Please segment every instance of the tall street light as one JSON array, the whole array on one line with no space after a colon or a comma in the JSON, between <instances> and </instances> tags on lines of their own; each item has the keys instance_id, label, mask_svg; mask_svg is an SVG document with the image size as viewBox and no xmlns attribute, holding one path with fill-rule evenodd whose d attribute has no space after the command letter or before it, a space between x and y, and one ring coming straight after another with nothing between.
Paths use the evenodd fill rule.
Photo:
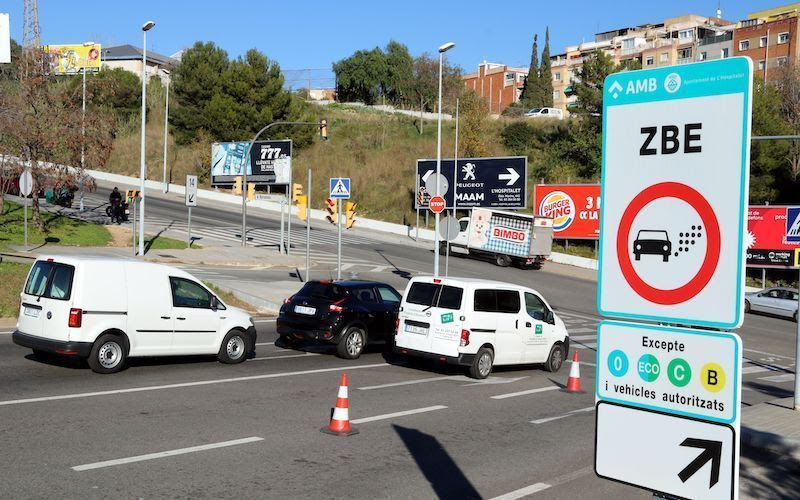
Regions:
<instances>
[{"instance_id":1,"label":"tall street light","mask_svg":"<svg viewBox=\"0 0 800 500\"><path fill-rule=\"evenodd\" d=\"M141 127L140 160L140 210L139 243L138 256L144 256L144 226L145 184L146 169L145 166L145 145L146 103L146 85L147 77L146 54L146 35L149 30L155 26L155 22L149 21L142 26L143 36L142 67L142 86Z\"/></svg>"},{"instance_id":2,"label":"tall street light","mask_svg":"<svg viewBox=\"0 0 800 500\"><path fill-rule=\"evenodd\" d=\"M167 193L169 189L169 185L167 181L167 158L168 136L168 125L169 103L169 94L170 74L169 70L163 69L162 71L166 78L166 90L165 113L164 138L163 176L163 192Z\"/></svg>"},{"instance_id":3,"label":"tall street light","mask_svg":"<svg viewBox=\"0 0 800 500\"><path fill-rule=\"evenodd\" d=\"M436 195L441 197L441 145L442 123L442 80L443 54L455 46L454 42L449 42L439 47L439 77L438 100L438 127L437 140L436 187ZM434 266L434 277L439 278L439 248L440 244L439 225L440 220L439 213L435 213L435 240L434 253L435 257Z\"/></svg>"},{"instance_id":4,"label":"tall street light","mask_svg":"<svg viewBox=\"0 0 800 500\"><path fill-rule=\"evenodd\" d=\"M82 66L82 126L81 149L81 156L80 160L81 166L81 179L80 208L79 206L80 212L84 212L84 184L85 162L85 127L86 105L86 66L89 60L84 60ZM84 42L83 47L89 47L94 45L94 42Z\"/></svg>"}]
</instances>

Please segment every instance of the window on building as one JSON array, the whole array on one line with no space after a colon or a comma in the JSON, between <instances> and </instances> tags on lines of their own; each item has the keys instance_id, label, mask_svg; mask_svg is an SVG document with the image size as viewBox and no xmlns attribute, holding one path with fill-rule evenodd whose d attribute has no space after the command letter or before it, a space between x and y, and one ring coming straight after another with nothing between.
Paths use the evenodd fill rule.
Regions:
<instances>
[{"instance_id":1,"label":"window on building","mask_svg":"<svg viewBox=\"0 0 800 500\"><path fill-rule=\"evenodd\" d=\"M763 47L767 46L768 42L768 37L766 36L761 36L759 39L759 47Z\"/></svg>"},{"instance_id":2,"label":"window on building","mask_svg":"<svg viewBox=\"0 0 800 500\"><path fill-rule=\"evenodd\" d=\"M789 39L789 33L787 32L782 32L784 33L779 33L777 40L778 45L779 44L783 44L788 43Z\"/></svg>"},{"instance_id":3,"label":"window on building","mask_svg":"<svg viewBox=\"0 0 800 500\"><path fill-rule=\"evenodd\" d=\"M681 40L688 40L692 38L693 36L693 31L692 29L689 29L685 30L680 30L678 33L678 38Z\"/></svg>"},{"instance_id":4,"label":"window on building","mask_svg":"<svg viewBox=\"0 0 800 500\"><path fill-rule=\"evenodd\" d=\"M652 66L654 63L654 56L647 56L646 59L645 64L648 66Z\"/></svg>"},{"instance_id":5,"label":"window on building","mask_svg":"<svg viewBox=\"0 0 800 500\"><path fill-rule=\"evenodd\" d=\"M505 83L504 83L506 86L511 85L515 82L515 74L513 73L505 73Z\"/></svg>"},{"instance_id":6,"label":"window on building","mask_svg":"<svg viewBox=\"0 0 800 500\"><path fill-rule=\"evenodd\" d=\"M766 61L762 59L758 61L758 69L760 70L764 70L766 67Z\"/></svg>"},{"instance_id":7,"label":"window on building","mask_svg":"<svg viewBox=\"0 0 800 500\"><path fill-rule=\"evenodd\" d=\"M556 82L560 82L561 80L561 72L557 72L555 73L554 74L554 79Z\"/></svg>"},{"instance_id":8,"label":"window on building","mask_svg":"<svg viewBox=\"0 0 800 500\"><path fill-rule=\"evenodd\" d=\"M725 58L729 57L729 49L726 47L721 49L721 58Z\"/></svg>"},{"instance_id":9,"label":"window on building","mask_svg":"<svg viewBox=\"0 0 800 500\"><path fill-rule=\"evenodd\" d=\"M665 63L669 61L669 55L667 52L663 52L660 54L659 61L661 63Z\"/></svg>"},{"instance_id":10,"label":"window on building","mask_svg":"<svg viewBox=\"0 0 800 500\"><path fill-rule=\"evenodd\" d=\"M776 61L778 67L784 67L788 66L788 57L784 56L780 57L778 57Z\"/></svg>"},{"instance_id":11,"label":"window on building","mask_svg":"<svg viewBox=\"0 0 800 500\"><path fill-rule=\"evenodd\" d=\"M635 46L635 40L634 38L630 38L622 41L622 49L633 49Z\"/></svg>"},{"instance_id":12,"label":"window on building","mask_svg":"<svg viewBox=\"0 0 800 500\"><path fill-rule=\"evenodd\" d=\"M707 60L707 52L700 52L699 56L699 60L702 61Z\"/></svg>"},{"instance_id":13,"label":"window on building","mask_svg":"<svg viewBox=\"0 0 800 500\"><path fill-rule=\"evenodd\" d=\"M553 93L553 99L554 101L559 99L560 97L560 91L556 90L554 90Z\"/></svg>"},{"instance_id":14,"label":"window on building","mask_svg":"<svg viewBox=\"0 0 800 500\"><path fill-rule=\"evenodd\" d=\"M684 59L691 58L692 56L692 48L690 47L686 47L688 48L679 49L677 55L678 59Z\"/></svg>"},{"instance_id":15,"label":"window on building","mask_svg":"<svg viewBox=\"0 0 800 500\"><path fill-rule=\"evenodd\" d=\"M739 49L740 51L744 51L749 50L750 47L748 46L750 45L749 40L741 40L739 43Z\"/></svg>"}]
</instances>

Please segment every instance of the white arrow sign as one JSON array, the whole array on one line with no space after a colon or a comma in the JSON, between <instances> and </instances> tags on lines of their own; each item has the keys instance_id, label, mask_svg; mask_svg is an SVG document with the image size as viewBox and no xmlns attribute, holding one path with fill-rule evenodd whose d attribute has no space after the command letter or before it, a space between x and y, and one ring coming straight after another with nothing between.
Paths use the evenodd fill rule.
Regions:
<instances>
[{"instance_id":1,"label":"white arrow sign","mask_svg":"<svg viewBox=\"0 0 800 500\"><path fill-rule=\"evenodd\" d=\"M516 182L520 177L519 173L514 169L510 167L506 169L508 173L501 174L497 175L499 180L507 180L507 186L511 186L516 183Z\"/></svg>"},{"instance_id":2,"label":"white arrow sign","mask_svg":"<svg viewBox=\"0 0 800 500\"><path fill-rule=\"evenodd\" d=\"M422 177L422 182L424 183L427 181L428 177L434 173L434 170L428 170Z\"/></svg>"}]
</instances>

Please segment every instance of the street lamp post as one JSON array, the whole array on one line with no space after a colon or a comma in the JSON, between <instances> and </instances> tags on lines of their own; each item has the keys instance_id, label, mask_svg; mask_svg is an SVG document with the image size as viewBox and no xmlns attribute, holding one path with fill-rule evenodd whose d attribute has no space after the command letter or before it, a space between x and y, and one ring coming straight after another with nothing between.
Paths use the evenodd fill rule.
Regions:
<instances>
[{"instance_id":1,"label":"street lamp post","mask_svg":"<svg viewBox=\"0 0 800 500\"><path fill-rule=\"evenodd\" d=\"M142 67L142 85L141 126L140 159L140 193L141 199L139 203L140 214L139 221L139 257L144 255L144 225L145 220L144 216L145 202L145 178L146 174L145 159L145 147L146 141L145 137L146 113L146 85L147 77L146 54L146 33L155 26L155 22L149 21L142 26L143 36Z\"/></svg>"},{"instance_id":2,"label":"street lamp post","mask_svg":"<svg viewBox=\"0 0 800 500\"><path fill-rule=\"evenodd\" d=\"M454 42L449 42L439 47L439 77L438 100L438 125L437 140L436 187L436 195L441 197L441 148L442 114L442 83L443 53L455 46ZM434 263L434 277L439 278L439 248L440 244L439 225L440 218L439 213L435 213L435 239L434 254L435 258Z\"/></svg>"},{"instance_id":3,"label":"street lamp post","mask_svg":"<svg viewBox=\"0 0 800 500\"><path fill-rule=\"evenodd\" d=\"M169 84L170 82L168 70L162 70L167 77L166 80L166 91L165 114L164 137L164 146L163 169L163 192L167 193L169 189L169 185L167 181L167 160L168 138L168 124L169 102Z\"/></svg>"},{"instance_id":4,"label":"street lamp post","mask_svg":"<svg viewBox=\"0 0 800 500\"><path fill-rule=\"evenodd\" d=\"M82 68L82 126L81 149L81 156L80 160L81 166L81 178L80 180L81 188L79 204L79 211L84 212L84 183L85 161L85 127L86 105L86 65L88 61L83 61ZM94 42L86 42L82 44L86 47L94 45Z\"/></svg>"}]
</instances>

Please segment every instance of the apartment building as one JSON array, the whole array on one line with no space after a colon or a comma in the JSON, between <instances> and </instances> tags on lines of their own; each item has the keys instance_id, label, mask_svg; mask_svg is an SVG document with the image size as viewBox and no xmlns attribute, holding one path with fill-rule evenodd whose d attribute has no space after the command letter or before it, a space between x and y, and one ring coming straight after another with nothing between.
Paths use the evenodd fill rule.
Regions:
<instances>
[{"instance_id":1,"label":"apartment building","mask_svg":"<svg viewBox=\"0 0 800 500\"><path fill-rule=\"evenodd\" d=\"M740 22L734 32L733 42L735 55L741 55L749 57L753 60L754 74L768 80L771 72L775 74L776 70L798 61L798 13L800 13L800 2L789 5L749 14L748 19Z\"/></svg>"},{"instance_id":2,"label":"apartment building","mask_svg":"<svg viewBox=\"0 0 800 500\"><path fill-rule=\"evenodd\" d=\"M478 71L461 76L466 88L474 91L486 101L492 114L501 114L504 109L514 103L518 102L529 68L512 67L502 64L492 63L485 61L479 65Z\"/></svg>"},{"instance_id":3,"label":"apartment building","mask_svg":"<svg viewBox=\"0 0 800 500\"><path fill-rule=\"evenodd\" d=\"M130 45L121 45L117 46L104 47L102 50L102 66L111 69L116 68L120 68L133 73L140 77L142 73L142 49ZM168 83L170 78L170 72L179 62L180 53L171 57L148 51L146 55L146 70L148 77L155 76L159 76L163 83Z\"/></svg>"}]
</instances>

